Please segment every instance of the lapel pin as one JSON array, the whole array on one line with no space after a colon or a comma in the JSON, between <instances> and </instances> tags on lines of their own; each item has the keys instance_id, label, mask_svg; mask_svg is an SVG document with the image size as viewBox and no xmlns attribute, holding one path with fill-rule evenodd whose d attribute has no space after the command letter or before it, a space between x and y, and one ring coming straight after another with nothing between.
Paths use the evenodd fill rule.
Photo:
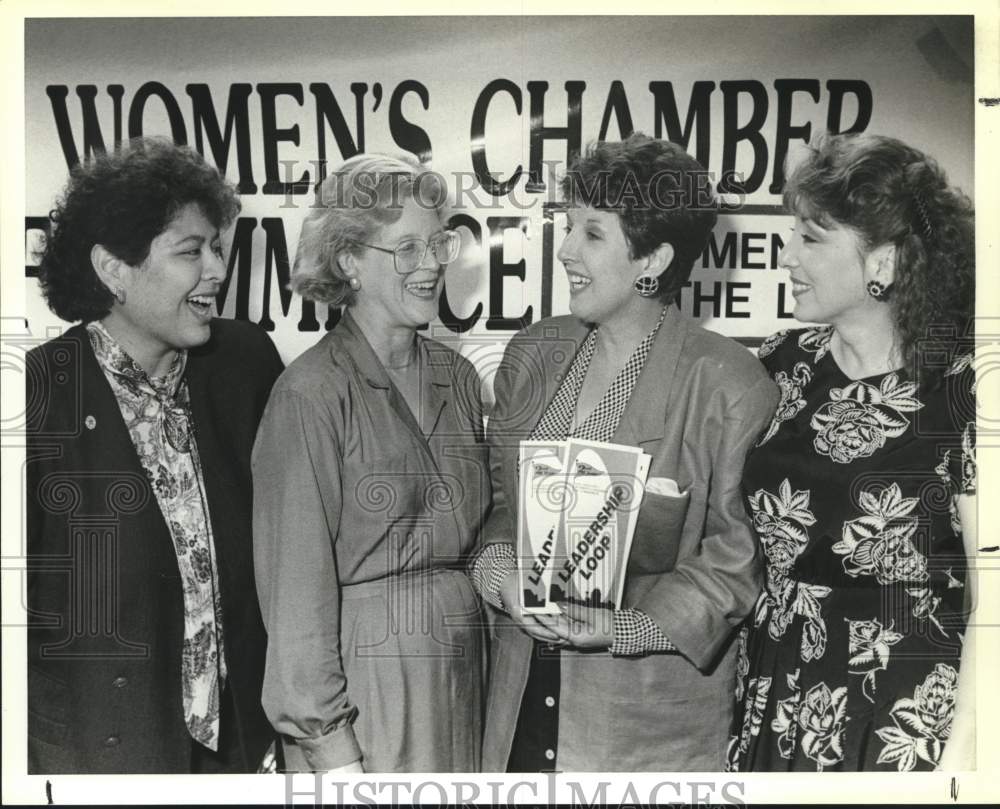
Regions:
<instances>
[{"instance_id":1,"label":"lapel pin","mask_svg":"<svg viewBox=\"0 0 1000 809\"><path fill-rule=\"evenodd\" d=\"M97 422L93 415L88 415L85 417L84 424L88 430L95 430Z\"/></svg>"}]
</instances>

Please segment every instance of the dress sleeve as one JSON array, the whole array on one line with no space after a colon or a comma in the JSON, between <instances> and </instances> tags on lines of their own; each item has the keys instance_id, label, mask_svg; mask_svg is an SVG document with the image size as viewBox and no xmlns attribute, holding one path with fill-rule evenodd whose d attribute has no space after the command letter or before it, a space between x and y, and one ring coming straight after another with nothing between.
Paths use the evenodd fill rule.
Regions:
<instances>
[{"instance_id":1,"label":"dress sleeve","mask_svg":"<svg viewBox=\"0 0 1000 809\"><path fill-rule=\"evenodd\" d=\"M680 559L673 570L660 576L634 606L652 619L676 648L699 668L708 667L736 627L752 608L761 588L761 574L757 539L746 513L741 483L743 467L747 454L772 416L778 397L777 388L769 378L763 378L734 401L716 396L714 406L705 412L706 434L716 438L706 450L711 471L710 487L707 493L705 529L698 551Z\"/></svg>"},{"instance_id":2,"label":"dress sleeve","mask_svg":"<svg viewBox=\"0 0 1000 809\"><path fill-rule=\"evenodd\" d=\"M338 575L334 554L341 512L341 449L338 434L328 417L300 393L284 389L274 395L266 408L253 453L254 511L254 556L257 588L268 639L262 699L263 707L275 730L294 741L309 768L317 772L350 763L362 757L352 726L358 710L349 703L340 650L340 619Z\"/></svg>"}]
</instances>

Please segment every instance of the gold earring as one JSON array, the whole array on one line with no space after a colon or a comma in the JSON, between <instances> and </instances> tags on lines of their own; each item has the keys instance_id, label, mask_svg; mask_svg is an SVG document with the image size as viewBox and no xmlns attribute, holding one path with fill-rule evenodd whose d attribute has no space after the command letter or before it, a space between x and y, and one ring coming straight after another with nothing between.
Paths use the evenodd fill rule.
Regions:
<instances>
[{"instance_id":1,"label":"gold earring","mask_svg":"<svg viewBox=\"0 0 1000 809\"><path fill-rule=\"evenodd\" d=\"M120 286L116 286L114 289L113 294L115 298L120 305L124 305L126 301L126 290Z\"/></svg>"}]
</instances>

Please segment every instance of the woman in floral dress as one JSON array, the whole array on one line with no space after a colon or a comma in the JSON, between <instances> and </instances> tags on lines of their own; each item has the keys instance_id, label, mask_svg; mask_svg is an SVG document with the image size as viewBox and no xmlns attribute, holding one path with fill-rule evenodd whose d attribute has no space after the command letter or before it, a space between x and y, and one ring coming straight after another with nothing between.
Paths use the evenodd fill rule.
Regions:
<instances>
[{"instance_id":1,"label":"woman in floral dress","mask_svg":"<svg viewBox=\"0 0 1000 809\"><path fill-rule=\"evenodd\" d=\"M737 701L728 764L732 770L922 770L966 765L972 744L974 715L965 678L971 678L973 579L967 576L967 557L975 551L974 383L970 345L974 295L973 211L967 198L949 185L934 161L894 139L871 136L828 136L819 140L789 178L784 201L795 217L794 231L778 262L790 273L797 320L828 325L779 333L765 340L759 354L782 391L777 413L745 467L744 486L766 561L766 585L741 639Z\"/></svg>"}]
</instances>

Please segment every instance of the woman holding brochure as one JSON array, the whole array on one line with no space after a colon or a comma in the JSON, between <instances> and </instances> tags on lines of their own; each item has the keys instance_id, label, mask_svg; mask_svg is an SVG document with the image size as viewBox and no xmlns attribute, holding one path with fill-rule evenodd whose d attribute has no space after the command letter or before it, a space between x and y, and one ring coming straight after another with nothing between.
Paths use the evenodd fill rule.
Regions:
<instances>
[{"instance_id":1,"label":"woman holding brochure","mask_svg":"<svg viewBox=\"0 0 1000 809\"><path fill-rule=\"evenodd\" d=\"M741 499L740 480L744 457L772 416L778 392L758 362L736 343L688 322L673 303L716 222L716 204L704 181L704 169L676 145L636 133L622 143L597 143L572 167L562 186L568 205L566 236L558 254L569 276L572 315L537 323L512 338L494 380L496 403L488 426L495 505L485 527L484 547L474 565L474 581L487 603L513 620L497 620L483 755L485 771L607 771L720 770L724 762L735 670L734 631L754 603L762 582L754 537ZM568 437L640 448L651 460L625 576L622 610L568 605L555 616L522 613L516 550L520 441L560 441Z\"/></svg>"},{"instance_id":2,"label":"woman holding brochure","mask_svg":"<svg viewBox=\"0 0 1000 809\"><path fill-rule=\"evenodd\" d=\"M253 454L255 567L263 617L269 635L263 691L264 711L282 736L288 770L359 772L466 772L479 770L484 688L485 635L479 601L464 570L490 500L486 447L483 442L479 378L473 366L446 346L418 335L417 328L436 318L446 265L458 256L460 236L441 225L441 183L414 163L380 155L357 155L325 179L304 230L292 286L307 299L347 307L337 326L295 361L279 379L265 411Z\"/></svg>"}]
</instances>

